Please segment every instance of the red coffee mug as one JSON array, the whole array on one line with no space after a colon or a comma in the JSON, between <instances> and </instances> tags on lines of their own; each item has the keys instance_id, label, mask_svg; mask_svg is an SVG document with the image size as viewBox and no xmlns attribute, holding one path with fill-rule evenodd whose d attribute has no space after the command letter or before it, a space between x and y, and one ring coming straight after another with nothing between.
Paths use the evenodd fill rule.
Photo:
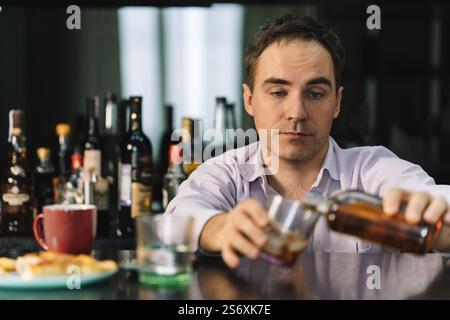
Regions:
<instances>
[{"instance_id":1,"label":"red coffee mug","mask_svg":"<svg viewBox=\"0 0 450 320\"><path fill-rule=\"evenodd\" d=\"M33 227L34 235L36 240L42 248L48 251L68 253L71 254L88 254L92 251L96 235L97 215L97 209L95 205L62 204L58 205L52 205L44 206L43 212L34 218ZM43 230L44 236L41 235Z\"/></svg>"}]
</instances>

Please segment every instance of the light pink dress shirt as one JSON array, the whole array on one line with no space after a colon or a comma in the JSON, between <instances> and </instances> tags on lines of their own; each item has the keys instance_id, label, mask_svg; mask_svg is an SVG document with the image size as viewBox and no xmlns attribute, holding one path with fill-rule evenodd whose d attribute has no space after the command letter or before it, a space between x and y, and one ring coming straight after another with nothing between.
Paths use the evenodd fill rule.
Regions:
<instances>
[{"instance_id":1,"label":"light pink dress shirt","mask_svg":"<svg viewBox=\"0 0 450 320\"><path fill-rule=\"evenodd\" d=\"M229 211L241 201L251 198L257 199L263 204L268 196L277 193L268 183L260 157L259 142L244 147L226 152L224 155L210 159L197 168L180 187L177 195L169 204L166 213L178 215L192 215L195 219L194 228L195 244L198 245L199 236L206 222L216 214ZM399 158L389 150L382 146L362 147L343 149L330 137L328 152L315 182L309 190L325 195L330 195L340 190L354 189L380 196L390 187L394 186L411 190L420 190L445 197L450 202L450 185L436 185L433 179L419 166ZM354 237L335 232L329 229L324 216L317 223L306 251L323 252L380 252L385 250L381 247Z\"/></svg>"}]
</instances>

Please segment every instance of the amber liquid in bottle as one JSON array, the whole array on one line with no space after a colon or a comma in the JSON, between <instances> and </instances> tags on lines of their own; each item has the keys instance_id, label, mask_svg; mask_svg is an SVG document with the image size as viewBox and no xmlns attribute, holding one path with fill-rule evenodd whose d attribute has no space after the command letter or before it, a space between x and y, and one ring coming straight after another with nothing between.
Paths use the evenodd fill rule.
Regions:
<instances>
[{"instance_id":1,"label":"amber liquid in bottle","mask_svg":"<svg viewBox=\"0 0 450 320\"><path fill-rule=\"evenodd\" d=\"M327 214L328 223L331 229L394 248L404 252L410 252L420 254L424 254L432 248L433 241L439 232L441 227L441 221L434 225L423 221L416 224L412 224L406 221L403 211L393 216L388 216L383 213L381 206L359 200L354 201L335 203L330 208Z\"/></svg>"}]
</instances>

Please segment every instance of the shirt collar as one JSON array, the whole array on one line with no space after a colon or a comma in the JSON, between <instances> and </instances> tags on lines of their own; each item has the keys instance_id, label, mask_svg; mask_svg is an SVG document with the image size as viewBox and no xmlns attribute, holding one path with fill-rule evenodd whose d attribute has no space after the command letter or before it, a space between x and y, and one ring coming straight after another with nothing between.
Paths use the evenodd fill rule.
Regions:
<instances>
[{"instance_id":1,"label":"shirt collar","mask_svg":"<svg viewBox=\"0 0 450 320\"><path fill-rule=\"evenodd\" d=\"M261 145L258 141L249 145L246 151L243 159L241 158L237 165L241 174L242 178L249 182L252 182L266 174L263 164L261 154ZM337 160L336 157L336 151L337 145L333 138L329 137L329 144L327 154L320 170L316 181L313 186L319 185L325 171L329 174L332 179L339 181L339 174L336 165Z\"/></svg>"}]
</instances>

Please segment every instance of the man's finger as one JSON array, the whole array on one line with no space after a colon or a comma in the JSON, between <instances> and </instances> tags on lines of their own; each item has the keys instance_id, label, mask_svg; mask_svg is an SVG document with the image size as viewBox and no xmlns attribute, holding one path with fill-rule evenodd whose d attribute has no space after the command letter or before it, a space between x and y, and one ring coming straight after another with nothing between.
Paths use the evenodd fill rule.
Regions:
<instances>
[{"instance_id":1,"label":"man's finger","mask_svg":"<svg viewBox=\"0 0 450 320\"><path fill-rule=\"evenodd\" d=\"M388 215L393 215L397 213L399 211L402 200L404 200L405 195L405 191L401 189L397 188L391 188L383 195L382 200L383 211Z\"/></svg>"},{"instance_id":2,"label":"man's finger","mask_svg":"<svg viewBox=\"0 0 450 320\"><path fill-rule=\"evenodd\" d=\"M235 218L237 219L234 222L237 229L241 232L255 245L259 248L262 248L266 243L268 239L267 236L261 228L257 225L255 223L252 219L245 214L242 214Z\"/></svg>"},{"instance_id":3,"label":"man's finger","mask_svg":"<svg viewBox=\"0 0 450 320\"><path fill-rule=\"evenodd\" d=\"M265 227L268 223L269 221L267 211L262 204L257 201L258 200L251 199L242 203L241 208L251 219L261 227Z\"/></svg>"},{"instance_id":4,"label":"man's finger","mask_svg":"<svg viewBox=\"0 0 450 320\"><path fill-rule=\"evenodd\" d=\"M446 200L441 197L437 197L432 200L432 201L426 210L424 216L424 220L430 223L436 223L446 212L448 208L448 204Z\"/></svg>"},{"instance_id":5,"label":"man's finger","mask_svg":"<svg viewBox=\"0 0 450 320\"><path fill-rule=\"evenodd\" d=\"M450 209L449 209L444 216L444 223L448 224L449 226L450 224Z\"/></svg>"},{"instance_id":6,"label":"man's finger","mask_svg":"<svg viewBox=\"0 0 450 320\"><path fill-rule=\"evenodd\" d=\"M239 258L237 254L227 245L223 247L221 251L222 258L227 266L231 268L237 268L239 265Z\"/></svg>"},{"instance_id":7,"label":"man's finger","mask_svg":"<svg viewBox=\"0 0 450 320\"><path fill-rule=\"evenodd\" d=\"M259 253L259 249L255 246L247 239L241 234L237 232L231 235L230 236L230 243L229 241L230 246L233 251L238 252L251 259L254 259L258 257Z\"/></svg>"},{"instance_id":8,"label":"man's finger","mask_svg":"<svg viewBox=\"0 0 450 320\"><path fill-rule=\"evenodd\" d=\"M425 208L429 205L431 198L427 193L421 192L414 192L411 196L408 202L405 212L405 217L408 222L413 223L418 223L421 219L422 215L425 210Z\"/></svg>"}]
</instances>

